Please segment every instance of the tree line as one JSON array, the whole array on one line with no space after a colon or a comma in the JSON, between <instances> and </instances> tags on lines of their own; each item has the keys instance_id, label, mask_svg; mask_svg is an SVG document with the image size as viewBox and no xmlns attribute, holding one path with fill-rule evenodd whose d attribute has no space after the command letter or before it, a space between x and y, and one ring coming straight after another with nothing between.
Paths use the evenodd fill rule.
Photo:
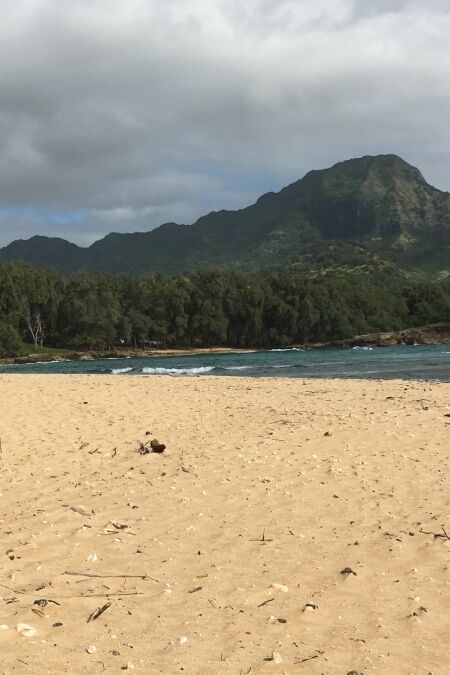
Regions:
<instances>
[{"instance_id":1,"label":"tree line","mask_svg":"<svg viewBox=\"0 0 450 675\"><path fill-rule=\"evenodd\" d=\"M221 269L205 269L171 277L159 273L144 277L99 275L80 272L66 279L53 271L22 263L2 263L0 267L0 357L30 353L30 345L79 349L105 349L122 343L125 347L146 348L151 343L169 347L229 346L234 347L268 347L323 342L371 332L396 330L438 322L450 322L450 279L434 282L411 280L394 274L338 277L327 275L308 277L287 269L270 274L233 271Z\"/></svg>"}]
</instances>

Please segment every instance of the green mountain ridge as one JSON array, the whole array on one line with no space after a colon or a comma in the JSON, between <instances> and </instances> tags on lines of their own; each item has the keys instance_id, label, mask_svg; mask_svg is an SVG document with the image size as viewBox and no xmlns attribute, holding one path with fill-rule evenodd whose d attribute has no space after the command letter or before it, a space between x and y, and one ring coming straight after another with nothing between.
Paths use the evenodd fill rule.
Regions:
<instances>
[{"instance_id":1,"label":"green mountain ridge","mask_svg":"<svg viewBox=\"0 0 450 675\"><path fill-rule=\"evenodd\" d=\"M66 275L82 269L95 273L101 272L143 274L160 271L170 275L208 266L220 266L243 270L270 269L290 265L301 271L363 269L396 267L408 273L430 276L450 275L450 195L427 184L420 171L395 155L379 155L347 160L328 169L311 171L302 178L276 193L270 192L261 196L254 204L236 211L219 211L203 216L190 226L167 223L151 231L122 234L112 233L87 248L79 247L62 239L37 236L27 240L17 240L0 250L0 261L19 260L53 268Z\"/></svg>"}]
</instances>

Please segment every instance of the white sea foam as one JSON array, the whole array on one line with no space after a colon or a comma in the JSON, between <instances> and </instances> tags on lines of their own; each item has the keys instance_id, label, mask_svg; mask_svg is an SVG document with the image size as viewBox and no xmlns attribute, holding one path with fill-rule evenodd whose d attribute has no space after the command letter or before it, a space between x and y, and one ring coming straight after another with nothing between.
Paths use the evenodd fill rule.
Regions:
<instances>
[{"instance_id":1,"label":"white sea foam","mask_svg":"<svg viewBox=\"0 0 450 675\"><path fill-rule=\"evenodd\" d=\"M251 368L255 366L250 366L245 365L241 366L225 366L224 369L227 370L245 370Z\"/></svg>"},{"instance_id":2,"label":"white sea foam","mask_svg":"<svg viewBox=\"0 0 450 675\"><path fill-rule=\"evenodd\" d=\"M275 348L267 351L274 352L281 352L298 351L296 352L304 351L304 349L300 348L293 347L291 348Z\"/></svg>"},{"instance_id":3,"label":"white sea foam","mask_svg":"<svg viewBox=\"0 0 450 675\"><path fill-rule=\"evenodd\" d=\"M62 361L63 360L54 359L56 360L46 361L34 361L26 362L19 364L12 364L15 365L23 365L27 366L34 365L48 365L54 363L61 363Z\"/></svg>"},{"instance_id":4,"label":"white sea foam","mask_svg":"<svg viewBox=\"0 0 450 675\"><path fill-rule=\"evenodd\" d=\"M355 346L351 348L354 350L372 351L373 351L373 348L369 346Z\"/></svg>"},{"instance_id":5,"label":"white sea foam","mask_svg":"<svg viewBox=\"0 0 450 675\"><path fill-rule=\"evenodd\" d=\"M200 374L212 371L214 368L214 366L206 366L204 367L182 368L164 368L160 367L150 368L147 367L142 369L143 374L190 374L188 375Z\"/></svg>"},{"instance_id":6,"label":"white sea foam","mask_svg":"<svg viewBox=\"0 0 450 675\"><path fill-rule=\"evenodd\" d=\"M115 375L117 374L121 374L132 371L134 369L130 367L125 367L127 368L123 368L113 369L112 368L111 373Z\"/></svg>"}]
</instances>

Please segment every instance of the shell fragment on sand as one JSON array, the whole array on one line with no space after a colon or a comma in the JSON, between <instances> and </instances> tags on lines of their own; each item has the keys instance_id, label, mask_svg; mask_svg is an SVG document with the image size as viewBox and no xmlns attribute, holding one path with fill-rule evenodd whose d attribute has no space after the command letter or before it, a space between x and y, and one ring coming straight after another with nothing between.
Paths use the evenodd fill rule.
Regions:
<instances>
[{"instance_id":1,"label":"shell fragment on sand","mask_svg":"<svg viewBox=\"0 0 450 675\"><path fill-rule=\"evenodd\" d=\"M271 586L272 588L281 592L285 593L289 592L289 588L286 585L278 583L272 583Z\"/></svg>"},{"instance_id":2,"label":"shell fragment on sand","mask_svg":"<svg viewBox=\"0 0 450 675\"><path fill-rule=\"evenodd\" d=\"M16 631L25 637L35 637L37 634L37 629L34 627L30 625L23 623L18 623L16 626Z\"/></svg>"},{"instance_id":3,"label":"shell fragment on sand","mask_svg":"<svg viewBox=\"0 0 450 675\"><path fill-rule=\"evenodd\" d=\"M283 661L283 659L280 653L276 651L274 651L272 655L272 659L274 663L278 665L282 663Z\"/></svg>"},{"instance_id":4,"label":"shell fragment on sand","mask_svg":"<svg viewBox=\"0 0 450 675\"><path fill-rule=\"evenodd\" d=\"M83 516L90 517L94 514L92 510L90 511L87 509L82 505L74 505L70 507L71 510L78 513Z\"/></svg>"}]
</instances>

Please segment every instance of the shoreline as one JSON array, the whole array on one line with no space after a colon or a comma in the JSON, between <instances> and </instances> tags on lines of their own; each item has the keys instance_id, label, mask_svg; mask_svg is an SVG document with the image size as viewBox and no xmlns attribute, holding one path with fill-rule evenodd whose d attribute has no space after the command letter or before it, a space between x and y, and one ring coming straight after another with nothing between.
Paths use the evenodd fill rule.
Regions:
<instances>
[{"instance_id":1,"label":"shoreline","mask_svg":"<svg viewBox=\"0 0 450 675\"><path fill-rule=\"evenodd\" d=\"M146 356L176 356L210 354L245 353L270 351L270 348L238 348L225 346L221 347L149 349L128 349L116 348L112 350L88 350L68 352L53 352L49 354L31 354L23 356L4 358L0 359L0 364L22 364L39 362L109 359ZM288 345L285 349L304 349L343 348L358 346L368 346L377 347L419 345L450 344L450 324L445 324L406 329L401 331L381 332L362 335L340 340L334 340L322 343L311 343Z\"/></svg>"}]
</instances>

